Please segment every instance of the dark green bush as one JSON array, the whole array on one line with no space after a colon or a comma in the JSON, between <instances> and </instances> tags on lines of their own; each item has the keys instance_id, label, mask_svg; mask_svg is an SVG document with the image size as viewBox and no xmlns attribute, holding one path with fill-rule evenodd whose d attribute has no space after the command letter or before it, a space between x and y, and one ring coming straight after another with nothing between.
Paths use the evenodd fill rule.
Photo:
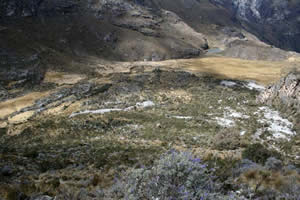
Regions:
<instances>
[{"instance_id":1,"label":"dark green bush","mask_svg":"<svg viewBox=\"0 0 300 200\"><path fill-rule=\"evenodd\" d=\"M280 160L281 158L281 157L280 153L274 150L270 150L266 148L266 147L259 143L255 143L247 146L245 150L242 152L242 156L244 159L248 159L256 163L263 164L267 161L268 158L272 157L276 158Z\"/></svg>"}]
</instances>

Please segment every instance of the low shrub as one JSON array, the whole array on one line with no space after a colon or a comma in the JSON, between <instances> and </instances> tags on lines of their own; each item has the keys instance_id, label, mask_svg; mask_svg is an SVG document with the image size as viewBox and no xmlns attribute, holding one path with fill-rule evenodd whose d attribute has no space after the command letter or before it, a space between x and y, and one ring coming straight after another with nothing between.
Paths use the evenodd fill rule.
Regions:
<instances>
[{"instance_id":1,"label":"low shrub","mask_svg":"<svg viewBox=\"0 0 300 200\"><path fill-rule=\"evenodd\" d=\"M216 136L213 143L215 149L220 150L234 150L240 148L242 143L240 133L237 129L232 128L230 129L222 129Z\"/></svg>"},{"instance_id":2,"label":"low shrub","mask_svg":"<svg viewBox=\"0 0 300 200\"><path fill-rule=\"evenodd\" d=\"M120 181L116 182L111 191L111 195L116 199L126 199L130 200L147 199L151 200L166 199L191 200L189 199L212 200L240 199L233 194L227 195L222 194L220 184L214 181L214 178L211 171L207 167L199 158L195 158L192 154L184 152L170 151L162 156L159 160L155 162L153 167L148 169L145 168L135 169L130 172L127 177Z\"/></svg>"},{"instance_id":3,"label":"low shrub","mask_svg":"<svg viewBox=\"0 0 300 200\"><path fill-rule=\"evenodd\" d=\"M283 166L283 165L282 161L277 159L273 157L269 157L271 158L268 158L265 164L265 167L270 170L281 170Z\"/></svg>"},{"instance_id":4,"label":"low shrub","mask_svg":"<svg viewBox=\"0 0 300 200\"><path fill-rule=\"evenodd\" d=\"M233 175L239 186L240 184L246 192L242 194L251 199L271 199L278 200L276 199L293 200L299 200L300 194L300 176L297 171L297 168L293 166L284 167L282 161L277 159L273 157L269 157L266 161L264 166L258 164L251 161L247 159L244 159L239 163L235 166Z\"/></svg>"}]
</instances>

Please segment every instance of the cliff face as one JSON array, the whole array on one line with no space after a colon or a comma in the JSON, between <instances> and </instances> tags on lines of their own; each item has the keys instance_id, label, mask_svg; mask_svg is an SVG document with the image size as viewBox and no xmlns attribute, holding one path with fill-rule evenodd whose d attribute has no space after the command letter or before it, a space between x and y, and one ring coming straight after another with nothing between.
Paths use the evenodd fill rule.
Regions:
<instances>
[{"instance_id":1,"label":"cliff face","mask_svg":"<svg viewBox=\"0 0 300 200\"><path fill-rule=\"evenodd\" d=\"M242 24L244 28L253 33L261 39L266 42L283 49L296 51L300 52L300 20L299 16L300 10L300 1L296 0L291 1L287 0L211 0L211 2L224 7L231 11L234 15L236 19Z\"/></svg>"}]
</instances>

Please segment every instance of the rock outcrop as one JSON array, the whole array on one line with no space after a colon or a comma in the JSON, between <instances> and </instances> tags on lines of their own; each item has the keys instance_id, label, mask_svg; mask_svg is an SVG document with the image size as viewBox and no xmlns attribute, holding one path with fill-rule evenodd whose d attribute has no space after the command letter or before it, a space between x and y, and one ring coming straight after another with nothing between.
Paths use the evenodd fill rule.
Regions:
<instances>
[{"instance_id":1,"label":"rock outcrop","mask_svg":"<svg viewBox=\"0 0 300 200\"><path fill-rule=\"evenodd\" d=\"M257 97L257 102L260 103L272 105L282 112L285 117L291 120L294 125L294 129L297 134L300 130L300 75L299 71L293 71L276 83L270 86Z\"/></svg>"},{"instance_id":2,"label":"rock outcrop","mask_svg":"<svg viewBox=\"0 0 300 200\"><path fill-rule=\"evenodd\" d=\"M258 102L263 103L271 103L277 100L279 100L284 104L290 106L299 106L300 100L300 73L294 72L290 72L287 76L283 78L278 82L271 86L270 86L258 96ZM300 107L298 107L299 109L300 111Z\"/></svg>"}]
</instances>

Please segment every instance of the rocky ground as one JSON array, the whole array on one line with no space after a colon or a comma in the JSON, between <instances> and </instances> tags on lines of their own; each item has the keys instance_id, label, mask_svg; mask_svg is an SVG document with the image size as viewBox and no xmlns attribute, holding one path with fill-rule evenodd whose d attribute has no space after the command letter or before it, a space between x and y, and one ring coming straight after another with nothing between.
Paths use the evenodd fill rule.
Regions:
<instances>
[{"instance_id":1,"label":"rocky ground","mask_svg":"<svg viewBox=\"0 0 300 200\"><path fill-rule=\"evenodd\" d=\"M113 185L115 179L130 169L151 165L163 153L173 149L192 152L204 159L239 160L243 158L243 151L253 144L260 143L270 150L282 155L284 163L299 164L299 126L279 112L274 107L257 103L256 97L265 87L254 82L217 78L209 73L183 71L183 68L169 68L164 66L124 65L119 72L107 73L102 68L102 75L91 76L57 72L48 72L42 84L34 86L31 92L24 90L11 96L12 91L1 89L2 98L7 100L0 103L1 113L0 157L1 181L0 197L7 199L22 199L39 194L60 198L59 194L77 194L79 199L105 198L103 191Z\"/></svg>"}]
</instances>

